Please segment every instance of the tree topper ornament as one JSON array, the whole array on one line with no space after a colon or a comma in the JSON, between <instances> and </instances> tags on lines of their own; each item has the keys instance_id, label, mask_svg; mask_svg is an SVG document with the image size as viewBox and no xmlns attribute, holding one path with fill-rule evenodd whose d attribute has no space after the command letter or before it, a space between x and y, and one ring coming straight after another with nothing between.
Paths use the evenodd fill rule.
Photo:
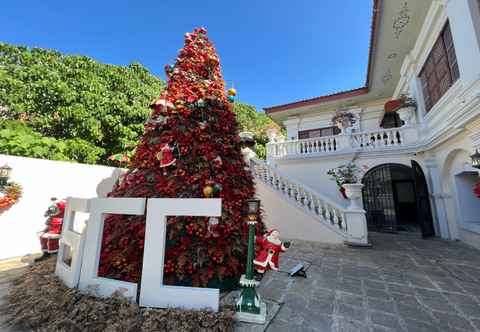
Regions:
<instances>
[{"instance_id":1,"label":"tree topper ornament","mask_svg":"<svg viewBox=\"0 0 480 332\"><path fill-rule=\"evenodd\" d=\"M269 231L264 235L256 237L256 242L260 247L259 253L254 260L255 269L258 273L256 277L257 280L261 280L263 276L266 271L271 269L275 271L279 271L279 257L281 252L287 251L290 246L290 242L282 242L279 237L280 235L279 230L273 229Z\"/></svg>"}]
</instances>

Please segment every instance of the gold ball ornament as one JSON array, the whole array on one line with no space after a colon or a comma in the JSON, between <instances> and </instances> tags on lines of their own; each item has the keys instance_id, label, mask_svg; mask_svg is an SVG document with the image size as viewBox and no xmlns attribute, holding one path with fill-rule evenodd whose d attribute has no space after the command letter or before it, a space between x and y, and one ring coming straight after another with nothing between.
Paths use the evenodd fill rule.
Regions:
<instances>
[{"instance_id":1,"label":"gold ball ornament","mask_svg":"<svg viewBox=\"0 0 480 332\"><path fill-rule=\"evenodd\" d=\"M205 197L211 197L213 193L213 187L208 185L203 188L203 193Z\"/></svg>"},{"instance_id":2,"label":"gold ball ornament","mask_svg":"<svg viewBox=\"0 0 480 332\"><path fill-rule=\"evenodd\" d=\"M232 96L236 96L237 93L235 89L234 88L230 88L228 91L228 95Z\"/></svg>"}]
</instances>

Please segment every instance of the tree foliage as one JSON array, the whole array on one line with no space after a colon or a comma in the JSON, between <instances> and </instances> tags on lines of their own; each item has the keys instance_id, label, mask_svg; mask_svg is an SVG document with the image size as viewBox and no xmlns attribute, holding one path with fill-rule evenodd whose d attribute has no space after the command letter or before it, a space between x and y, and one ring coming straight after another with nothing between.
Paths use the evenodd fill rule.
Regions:
<instances>
[{"instance_id":1,"label":"tree foliage","mask_svg":"<svg viewBox=\"0 0 480 332\"><path fill-rule=\"evenodd\" d=\"M122 150L126 144L133 144L143 132L143 123L150 112L149 105L164 87L164 82L152 75L142 65L135 63L125 67L99 63L85 56L68 56L52 50L16 46L0 43L0 103L3 119L24 120L32 129L43 137L56 139L58 144L65 143L65 149L61 148L66 158L87 163L106 163L108 156ZM25 150L26 156L37 156ZM0 146L1 152L5 152L4 148Z\"/></svg>"},{"instance_id":2,"label":"tree foliage","mask_svg":"<svg viewBox=\"0 0 480 332\"><path fill-rule=\"evenodd\" d=\"M145 120L151 112L150 103L165 87L164 82L150 73L142 65L135 63L125 67L99 63L88 57L64 55L56 51L38 48L29 48L0 43L0 120L16 120L18 124L11 122L0 127L0 153L58 160L68 160L93 164L109 164L108 157L117 153L124 153L127 146L136 146L143 131ZM256 151L260 158L265 158L265 144L268 140L264 129L274 123L263 113L256 112L255 107L237 102L233 107L242 131L249 131L254 133L257 144ZM7 142L7 136L12 140Z\"/></svg>"},{"instance_id":3,"label":"tree foliage","mask_svg":"<svg viewBox=\"0 0 480 332\"><path fill-rule=\"evenodd\" d=\"M67 139L63 140L45 136L35 131L24 122L11 120L5 120L0 123L0 153L19 156L26 156L35 158L68 161L73 161L82 160L83 162L92 164L96 162L103 153L103 149L93 146L85 145L85 141L78 139Z\"/></svg>"},{"instance_id":4,"label":"tree foliage","mask_svg":"<svg viewBox=\"0 0 480 332\"><path fill-rule=\"evenodd\" d=\"M281 128L272 121L265 113L257 112L253 106L236 102L234 106L233 110L241 127L241 131L248 131L254 133L254 138L256 142L255 151L259 158L266 159L266 152L265 145L268 141L268 138L266 132L267 129L273 127L277 128L280 131Z\"/></svg>"}]
</instances>

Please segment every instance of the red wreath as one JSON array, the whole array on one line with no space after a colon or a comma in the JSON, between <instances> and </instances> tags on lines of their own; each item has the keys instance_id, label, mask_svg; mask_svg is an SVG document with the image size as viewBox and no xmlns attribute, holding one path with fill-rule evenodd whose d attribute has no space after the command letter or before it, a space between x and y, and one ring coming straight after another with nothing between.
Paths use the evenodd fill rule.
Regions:
<instances>
[{"instance_id":1,"label":"red wreath","mask_svg":"<svg viewBox=\"0 0 480 332\"><path fill-rule=\"evenodd\" d=\"M479 198L480 198L480 181L474 186L474 190L473 190L475 195Z\"/></svg>"}]
</instances>

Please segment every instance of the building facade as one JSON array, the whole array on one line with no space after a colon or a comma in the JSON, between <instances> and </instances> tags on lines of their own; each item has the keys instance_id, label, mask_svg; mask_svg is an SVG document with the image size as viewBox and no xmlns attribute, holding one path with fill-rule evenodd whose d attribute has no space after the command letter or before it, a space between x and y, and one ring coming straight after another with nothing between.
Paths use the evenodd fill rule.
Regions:
<instances>
[{"instance_id":1,"label":"building facade","mask_svg":"<svg viewBox=\"0 0 480 332\"><path fill-rule=\"evenodd\" d=\"M334 94L266 108L266 113L276 122L286 129L287 136L284 140L273 135L267 147L267 163L257 162L256 168L262 200L266 201L270 219L280 219L274 206L284 204L274 196L281 194L296 206L303 216L291 216L305 225L293 228L286 223L278 226L287 229L288 236L313 240L338 237L333 242L349 241L349 231L335 235L325 235L342 229L355 228L348 215L350 202L343 197L336 183L327 177L328 170L352 161L365 172L361 175L364 215L368 231L397 232L409 232L461 241L480 248L480 200L473 192L474 186L480 181L478 169L472 167L471 155L480 147L480 0L376 0L374 3L367 79L364 87ZM331 121L338 112L350 114L347 123ZM308 218L320 220L308 222Z\"/></svg>"}]
</instances>

